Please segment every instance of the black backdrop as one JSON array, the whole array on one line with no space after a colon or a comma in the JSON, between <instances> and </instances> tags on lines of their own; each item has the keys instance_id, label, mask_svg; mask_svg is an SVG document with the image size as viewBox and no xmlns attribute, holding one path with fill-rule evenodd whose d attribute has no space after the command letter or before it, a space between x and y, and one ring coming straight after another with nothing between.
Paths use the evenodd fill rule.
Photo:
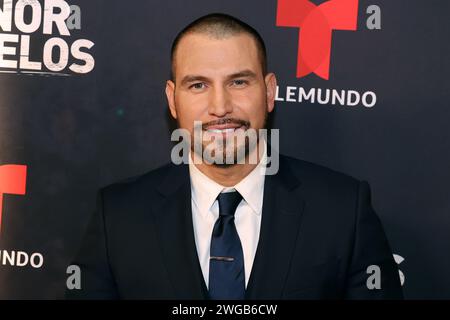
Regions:
<instances>
[{"instance_id":1,"label":"black backdrop","mask_svg":"<svg viewBox=\"0 0 450 320\"><path fill-rule=\"evenodd\" d=\"M450 173L449 87L447 77L450 70L450 33L448 19L450 4L445 0L417 1L359 0L357 31L333 31L329 81L313 74L296 78L298 29L277 26L277 1L200 0L144 1L71 0L69 4L81 7L81 30L71 30L69 36L43 34L42 27L30 35L30 60L41 61L45 42L52 37L61 37L70 45L78 39L87 39L96 44L87 51L95 60L95 69L83 75L66 69L50 74L31 74L20 68L0 68L0 165L26 165L26 195L10 194L4 190L0 239L0 298L54 299L63 297L67 267L78 246L89 217L95 206L96 191L100 187L126 177L145 172L171 160L170 123L164 93L164 84L169 75L169 52L172 39L184 25L201 15L212 12L223 12L237 16L255 27L267 41L270 70L278 75L279 95L273 122L275 128L280 128L280 148L283 153L318 163L369 181L372 188L373 204L382 221L394 252L405 260L398 267L405 276L404 289L406 299L450 298L450 194L448 184ZM330 89L376 93L377 101L374 107L333 105L308 102L286 102L286 87L322 90ZM11 265L3 256L22 251L29 257L35 253L43 255L42 267ZM371 30L366 27L367 7L377 4L381 10L381 30ZM25 34L14 27L11 31L0 30L0 34ZM17 53L2 58L18 60ZM6 46L19 49L20 45L10 43ZM8 1L0 0L0 9ZM44 67L41 72L51 72Z\"/></svg>"}]
</instances>

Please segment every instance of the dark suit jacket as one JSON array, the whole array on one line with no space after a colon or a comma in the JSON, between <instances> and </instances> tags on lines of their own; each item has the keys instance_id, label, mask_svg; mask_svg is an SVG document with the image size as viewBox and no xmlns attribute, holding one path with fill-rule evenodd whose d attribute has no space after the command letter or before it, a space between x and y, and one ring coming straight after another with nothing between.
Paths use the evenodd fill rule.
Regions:
<instances>
[{"instance_id":1,"label":"dark suit jacket","mask_svg":"<svg viewBox=\"0 0 450 320\"><path fill-rule=\"evenodd\" d=\"M280 169L276 175L266 176L260 237L254 262L246 292L247 299L402 299L402 294L397 267L381 224L371 206L369 186L348 176L314 164L280 155ZM188 166L169 164L146 174L104 188L99 192L98 208L90 223L79 252L73 263L81 268L82 290L69 290L65 293L71 299L207 299L208 295L197 256L192 223L190 182ZM366 283L369 276L366 272L369 265L378 265L381 270L381 289L368 290Z\"/></svg>"}]
</instances>

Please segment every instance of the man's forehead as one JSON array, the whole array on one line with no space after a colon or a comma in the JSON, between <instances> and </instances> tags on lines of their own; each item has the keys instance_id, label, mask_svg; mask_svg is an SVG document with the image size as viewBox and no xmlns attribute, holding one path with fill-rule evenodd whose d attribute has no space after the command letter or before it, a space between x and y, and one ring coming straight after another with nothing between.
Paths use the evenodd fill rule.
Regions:
<instances>
[{"instance_id":1,"label":"man's forehead","mask_svg":"<svg viewBox=\"0 0 450 320\"><path fill-rule=\"evenodd\" d=\"M248 43L248 45L253 47L257 50L256 41L251 35L244 32L236 33L224 34L220 36L203 32L191 32L184 35L180 40L177 46L177 50L186 45L194 46L202 44L204 45L211 44L222 44L224 45L234 43L232 42Z\"/></svg>"},{"instance_id":2,"label":"man's forehead","mask_svg":"<svg viewBox=\"0 0 450 320\"><path fill-rule=\"evenodd\" d=\"M220 69L226 73L230 73L246 69L253 69L259 67L259 58L256 43L252 37L244 33L218 38L203 34L189 34L182 38L175 53L174 65L178 71L183 73L188 72L198 72L205 68L218 71Z\"/></svg>"}]
</instances>

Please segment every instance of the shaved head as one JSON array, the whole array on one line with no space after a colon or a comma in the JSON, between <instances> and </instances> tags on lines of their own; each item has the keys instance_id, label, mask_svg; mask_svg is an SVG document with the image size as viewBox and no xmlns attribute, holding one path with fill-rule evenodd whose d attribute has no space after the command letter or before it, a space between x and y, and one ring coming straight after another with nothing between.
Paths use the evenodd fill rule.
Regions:
<instances>
[{"instance_id":1,"label":"shaved head","mask_svg":"<svg viewBox=\"0 0 450 320\"><path fill-rule=\"evenodd\" d=\"M177 48L181 40L188 34L198 34L205 35L217 40L226 39L226 38L242 34L248 34L254 41L258 50L258 54L260 61L263 75L265 76L267 72L267 65L266 48L263 39L255 29L244 22L232 16L218 13L214 13L201 17L188 25L178 34L173 42L171 52L171 77L174 82L175 80L176 56Z\"/></svg>"}]
</instances>

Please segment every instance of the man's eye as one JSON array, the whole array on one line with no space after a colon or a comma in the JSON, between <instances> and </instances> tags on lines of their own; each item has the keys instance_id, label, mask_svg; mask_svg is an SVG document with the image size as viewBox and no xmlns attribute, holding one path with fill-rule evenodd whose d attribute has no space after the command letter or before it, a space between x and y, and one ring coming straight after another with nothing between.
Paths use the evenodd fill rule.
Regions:
<instances>
[{"instance_id":1,"label":"man's eye","mask_svg":"<svg viewBox=\"0 0 450 320\"><path fill-rule=\"evenodd\" d=\"M204 87L204 83L195 83L191 85L190 88L200 90L198 89L203 89Z\"/></svg>"},{"instance_id":2,"label":"man's eye","mask_svg":"<svg viewBox=\"0 0 450 320\"><path fill-rule=\"evenodd\" d=\"M238 86L244 86L247 82L244 80L240 80L241 79L237 80L233 80L233 85Z\"/></svg>"}]
</instances>

